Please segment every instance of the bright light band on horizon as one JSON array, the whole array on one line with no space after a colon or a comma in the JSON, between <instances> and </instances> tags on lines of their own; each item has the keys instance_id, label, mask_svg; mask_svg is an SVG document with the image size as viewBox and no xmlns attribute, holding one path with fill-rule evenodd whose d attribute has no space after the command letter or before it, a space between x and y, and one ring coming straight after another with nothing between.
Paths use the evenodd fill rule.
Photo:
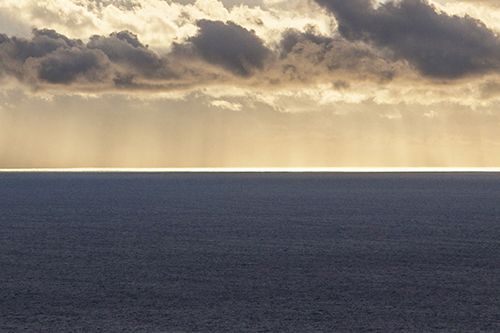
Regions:
<instances>
[{"instance_id":1,"label":"bright light band on horizon","mask_svg":"<svg viewBox=\"0 0 500 333\"><path fill-rule=\"evenodd\" d=\"M0 173L61 173L157 173L460 173L464 172L481 173L500 173L500 167L484 168L448 168L444 167L400 168L396 167L378 168L330 168L326 167L324 168L35 168L31 169L27 168L19 169L0 169Z\"/></svg>"}]
</instances>

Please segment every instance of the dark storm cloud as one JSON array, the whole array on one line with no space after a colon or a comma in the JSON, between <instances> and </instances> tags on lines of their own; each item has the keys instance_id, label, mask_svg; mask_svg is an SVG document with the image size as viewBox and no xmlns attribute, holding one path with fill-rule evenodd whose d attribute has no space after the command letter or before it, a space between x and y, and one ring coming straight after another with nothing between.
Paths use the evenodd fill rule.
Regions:
<instances>
[{"instance_id":1,"label":"dark storm cloud","mask_svg":"<svg viewBox=\"0 0 500 333\"><path fill-rule=\"evenodd\" d=\"M283 34L279 48L279 56L283 69L283 73L287 80L304 82L315 81L324 81L348 79L368 79L383 82L391 80L396 74L396 69L402 65L392 59L385 53L378 50L363 42L350 42L337 34L331 37L320 35L312 30L304 32L291 29ZM344 77L347 73L348 78Z\"/></svg>"},{"instance_id":2,"label":"dark storm cloud","mask_svg":"<svg viewBox=\"0 0 500 333\"><path fill-rule=\"evenodd\" d=\"M383 83L406 74L415 68L426 76L449 79L496 71L500 68L500 42L498 36L479 21L469 17L450 16L439 12L424 0L407 0L387 2L376 7L370 0L315 0L333 12L339 23L339 31L327 36L320 34L311 26L306 31L286 30L276 44L268 46L253 32L232 22L198 20L198 33L181 43L174 43L171 52L158 54L140 41L138 36L128 31L114 32L107 36L95 35L85 42L67 37L53 30L35 29L31 38L10 37L0 33L0 76L13 76L24 83L39 87L49 84L70 85L82 84L89 89L167 90L186 89L202 85L235 83L266 86L307 85L311 83L331 83L338 89L348 89L352 80L364 80Z\"/></svg>"},{"instance_id":3,"label":"dark storm cloud","mask_svg":"<svg viewBox=\"0 0 500 333\"><path fill-rule=\"evenodd\" d=\"M81 41L69 39L53 30L45 29L40 30L38 29L33 29L33 38L29 40L22 38L14 37L10 38L3 34L0 40L0 45L2 53L7 56L18 61L24 61L29 58L40 58L60 48L80 47L84 45Z\"/></svg>"},{"instance_id":4,"label":"dark storm cloud","mask_svg":"<svg viewBox=\"0 0 500 333\"><path fill-rule=\"evenodd\" d=\"M196 52L206 61L213 64L218 65L240 76L249 76L256 70L263 68L265 63L271 52L263 43L261 39L255 35L255 33L231 22L226 23L218 21L201 20L197 22L199 29L199 34L189 39Z\"/></svg>"},{"instance_id":5,"label":"dark storm cloud","mask_svg":"<svg viewBox=\"0 0 500 333\"><path fill-rule=\"evenodd\" d=\"M0 71L14 76L21 80L34 84L38 83L67 84L77 81L107 83L113 82L113 76L120 77L127 77L129 82L138 77L145 79L160 78L167 78L173 76L167 65L166 60L150 50L138 40L137 36L127 31L117 32L107 36L92 36L87 44L79 40L71 39L52 30L40 30L34 29L33 37L29 39L0 35Z\"/></svg>"},{"instance_id":6,"label":"dark storm cloud","mask_svg":"<svg viewBox=\"0 0 500 333\"><path fill-rule=\"evenodd\" d=\"M24 62L24 71L30 68L37 71L36 76L42 81L58 84L67 84L81 78L91 81L100 81L109 64L105 56L100 52L93 50L89 50L82 41L71 39L53 30L44 29L40 30L34 29L33 34L34 36L32 40L28 40L12 37L11 44L13 53L12 55L15 60ZM33 77L32 73L28 73L29 78Z\"/></svg>"},{"instance_id":7,"label":"dark storm cloud","mask_svg":"<svg viewBox=\"0 0 500 333\"><path fill-rule=\"evenodd\" d=\"M87 45L88 49L97 49L102 51L113 63L121 65L125 69L132 70L140 74L151 77L164 74L164 62L160 56L149 49L139 41L136 35L127 31L113 33L108 37L93 35Z\"/></svg>"},{"instance_id":8,"label":"dark storm cloud","mask_svg":"<svg viewBox=\"0 0 500 333\"><path fill-rule=\"evenodd\" d=\"M469 16L464 17L452 16L439 12L425 0L412 0L390 1L375 7L371 0L314 0L319 4L332 12L339 23L339 32L350 41L359 40L366 41L378 46L388 48L398 57L406 60L426 76L450 79L493 71L497 71L500 67L500 40L497 34L490 30L480 21Z\"/></svg>"},{"instance_id":9,"label":"dark storm cloud","mask_svg":"<svg viewBox=\"0 0 500 333\"><path fill-rule=\"evenodd\" d=\"M333 46L334 39L330 37L322 36L311 31L303 32L291 29L286 31L283 35L280 43L281 53L281 57L285 57L294 51L299 52L305 48L305 44L312 44L320 46L321 54L331 49Z\"/></svg>"},{"instance_id":10,"label":"dark storm cloud","mask_svg":"<svg viewBox=\"0 0 500 333\"><path fill-rule=\"evenodd\" d=\"M279 44L272 50L264 45L263 41L253 32L230 22L201 20L197 23L199 27L198 34L181 44L174 44L172 52L160 55L151 50L139 40L138 36L128 31L115 32L107 36L93 35L86 44L80 40L71 39L52 30L34 30L32 39L17 38L0 35L0 74L16 76L20 81L40 87L47 84L69 85L75 83L91 85L96 84L96 90L103 86L110 88L137 90L159 90L184 89L205 84L224 83L253 77L255 82L263 84L306 84L312 82L327 82L344 79L338 75L349 73L350 78L374 79L378 81L388 81L395 75L393 65L366 43L348 41L340 36L328 37L320 35L311 29L305 32L290 29L284 33Z\"/></svg>"},{"instance_id":11,"label":"dark storm cloud","mask_svg":"<svg viewBox=\"0 0 500 333\"><path fill-rule=\"evenodd\" d=\"M87 81L97 82L102 80L108 64L105 58L101 53L86 49L73 48L69 49L61 49L54 52L45 57L39 62L38 71L38 78L49 83L58 84L67 84L73 82L79 78L85 77Z\"/></svg>"},{"instance_id":12,"label":"dark storm cloud","mask_svg":"<svg viewBox=\"0 0 500 333\"><path fill-rule=\"evenodd\" d=\"M33 38L29 40L27 39L14 37L10 38L4 34L0 38L0 65L4 72L15 76L21 80L25 75L30 77L34 76L25 74L26 64L42 63L45 57L52 54L51 59L47 59L46 63L49 67L56 65L55 57L60 56L64 58L61 54L58 55L54 54L61 50L69 50L74 49L73 56L78 53L76 50L82 49L84 46L82 42L78 40L72 40L52 30L44 29L43 30L33 29Z\"/></svg>"},{"instance_id":13,"label":"dark storm cloud","mask_svg":"<svg viewBox=\"0 0 500 333\"><path fill-rule=\"evenodd\" d=\"M235 24L202 20L198 22L199 30L198 34L182 44L175 44L173 52L161 55L153 51L143 44L135 34L127 31L116 32L106 36L93 35L86 44L80 40L69 38L52 30L33 30L33 35L31 39L12 37L0 34L0 73L14 76L24 82L39 86L45 83L56 84L68 84L76 82L89 84L96 83L111 85L119 88L174 87L184 87L191 82L195 85L201 82L216 81L222 76L232 76L228 73L243 77L249 77L264 67L272 53L254 33ZM227 70L227 74L217 69L216 66ZM213 65L206 69L206 63Z\"/></svg>"}]
</instances>

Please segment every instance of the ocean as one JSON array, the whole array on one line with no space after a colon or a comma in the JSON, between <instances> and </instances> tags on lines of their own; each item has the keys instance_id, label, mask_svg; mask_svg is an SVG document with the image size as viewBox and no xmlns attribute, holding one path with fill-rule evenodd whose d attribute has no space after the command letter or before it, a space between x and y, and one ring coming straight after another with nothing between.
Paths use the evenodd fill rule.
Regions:
<instances>
[{"instance_id":1,"label":"ocean","mask_svg":"<svg viewBox=\"0 0 500 333\"><path fill-rule=\"evenodd\" d=\"M121 173L0 173L0 332L395 332L500 332L500 174L489 173Z\"/></svg>"}]
</instances>

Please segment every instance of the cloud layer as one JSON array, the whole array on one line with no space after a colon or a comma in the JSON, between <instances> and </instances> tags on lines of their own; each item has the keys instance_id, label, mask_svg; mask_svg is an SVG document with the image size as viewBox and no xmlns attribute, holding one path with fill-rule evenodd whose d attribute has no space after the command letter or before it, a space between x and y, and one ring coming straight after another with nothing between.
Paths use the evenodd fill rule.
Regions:
<instances>
[{"instance_id":1,"label":"cloud layer","mask_svg":"<svg viewBox=\"0 0 500 333\"><path fill-rule=\"evenodd\" d=\"M40 87L44 85L99 85L121 87L126 85L130 88L134 87L133 83L147 82L151 84L180 83L194 84L201 81L213 84L231 80L254 78L263 82L270 81L277 83L306 83L325 77L327 81L334 76L334 72L363 70L362 76L374 74L389 79L393 74L389 68L390 64L376 66L376 62L384 62L382 56L366 45L349 42L338 37L328 37L309 32L290 30L285 31L279 44L271 48L253 32L231 22L201 20L197 22L199 31L183 43L175 44L170 53L159 54L143 44L136 35L128 31L114 32L107 36L93 35L86 43L78 39L72 39L49 29L34 29L32 39L0 35L0 70L4 73L15 77L22 82Z\"/></svg>"},{"instance_id":2,"label":"cloud layer","mask_svg":"<svg viewBox=\"0 0 500 333\"><path fill-rule=\"evenodd\" d=\"M422 74L433 77L453 79L472 74L479 74L492 71L497 71L500 67L500 40L497 34L489 29L480 21L471 17L457 17L438 12L435 7L423 0L414 0L392 1L381 4L376 8L370 0L316 0L319 4L333 12L339 23L339 30L344 37L350 40L361 40L373 43L377 46L389 48L398 57L406 60L417 68Z\"/></svg>"},{"instance_id":3,"label":"cloud layer","mask_svg":"<svg viewBox=\"0 0 500 333\"><path fill-rule=\"evenodd\" d=\"M192 90L216 85L237 86L243 88L285 90L291 87L310 87L316 85L328 85L332 90L347 91L354 86L367 83L380 90L393 80L397 80L399 89L408 84L423 90L425 85L436 85L440 82L463 87L464 79L480 90L487 82L489 87L495 84L500 73L500 39L497 33L477 18L448 14L426 0L393 0L376 3L370 0L316 0L307 8L324 21L310 21L307 17L286 22L293 14L288 11L279 12L280 7L265 7L265 0L260 7L234 6L229 10L216 0L199 0L194 3L180 4L175 2L102 1L79 0L72 2L74 15L82 10L86 13L75 27L92 26L93 12L103 16L112 10L121 15L129 15L132 23L135 16L151 7L176 10L178 15L170 20L174 34L162 23L165 35L162 45L148 46L136 32L127 30L91 35L84 38L73 38L49 28L34 28L31 35L23 37L0 34L0 74L5 78L13 78L37 89L57 87L75 91L151 90L160 91ZM325 29L325 9L332 28ZM280 14L286 23L280 24ZM65 20L74 20L70 14Z\"/></svg>"}]
</instances>

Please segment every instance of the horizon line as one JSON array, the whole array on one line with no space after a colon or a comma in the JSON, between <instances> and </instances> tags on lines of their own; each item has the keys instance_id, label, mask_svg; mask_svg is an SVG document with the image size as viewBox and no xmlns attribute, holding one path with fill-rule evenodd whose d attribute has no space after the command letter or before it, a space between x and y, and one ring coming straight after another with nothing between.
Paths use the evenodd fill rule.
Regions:
<instances>
[{"instance_id":1,"label":"horizon line","mask_svg":"<svg viewBox=\"0 0 500 333\"><path fill-rule=\"evenodd\" d=\"M500 167L316 167L306 168L294 167L282 168L278 167L262 168L236 168L226 167L172 168L96 168L88 167L79 168L10 168L0 169L0 173L500 173Z\"/></svg>"}]
</instances>

